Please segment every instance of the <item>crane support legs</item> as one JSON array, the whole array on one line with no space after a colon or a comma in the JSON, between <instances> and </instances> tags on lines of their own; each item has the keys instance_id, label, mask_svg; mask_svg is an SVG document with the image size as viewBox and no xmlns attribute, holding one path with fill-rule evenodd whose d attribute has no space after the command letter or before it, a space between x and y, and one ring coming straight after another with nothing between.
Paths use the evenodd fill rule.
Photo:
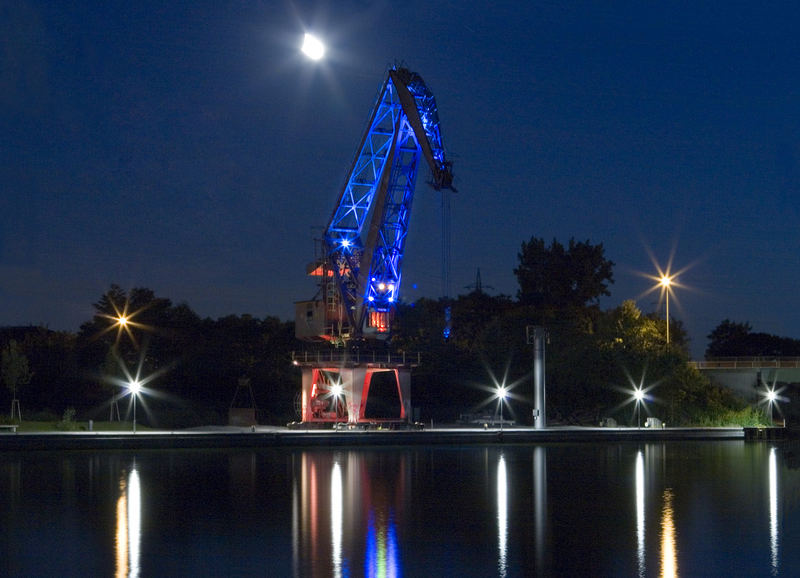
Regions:
<instances>
[{"instance_id":1,"label":"crane support legs","mask_svg":"<svg viewBox=\"0 0 800 578\"><path fill-rule=\"evenodd\" d=\"M301 421L307 424L346 424L351 426L387 422L395 423L408 421L411 414L410 393L411 375L409 366L389 364L344 364L340 365L309 362L301 366L302 388ZM367 404L373 379L378 374L382 374L384 384L389 381L394 394L389 399L397 406L389 409L390 416L372 417L367 414Z\"/></svg>"}]
</instances>

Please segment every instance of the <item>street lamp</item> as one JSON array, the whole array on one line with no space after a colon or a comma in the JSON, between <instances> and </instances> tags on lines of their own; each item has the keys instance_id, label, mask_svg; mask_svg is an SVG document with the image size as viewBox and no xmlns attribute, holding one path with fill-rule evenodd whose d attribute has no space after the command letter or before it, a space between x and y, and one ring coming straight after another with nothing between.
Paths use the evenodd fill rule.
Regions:
<instances>
[{"instance_id":1,"label":"street lamp","mask_svg":"<svg viewBox=\"0 0 800 578\"><path fill-rule=\"evenodd\" d=\"M668 347L670 343L670 334L669 330L670 326L669 307L669 296L671 289L672 281L674 276L663 275L660 279L660 284L665 292L666 296L666 342Z\"/></svg>"},{"instance_id":2,"label":"street lamp","mask_svg":"<svg viewBox=\"0 0 800 578\"><path fill-rule=\"evenodd\" d=\"M339 423L338 414L338 399L342 392L342 388L341 384L336 383L331 388L331 394L334 398L334 403L335 421L337 428Z\"/></svg>"},{"instance_id":3,"label":"street lamp","mask_svg":"<svg viewBox=\"0 0 800 578\"><path fill-rule=\"evenodd\" d=\"M773 407L776 402L778 397L777 392L773 389L768 389L766 393L766 397L768 405L770 425L774 425L773 412Z\"/></svg>"},{"instance_id":4,"label":"street lamp","mask_svg":"<svg viewBox=\"0 0 800 578\"><path fill-rule=\"evenodd\" d=\"M136 434L136 403L138 395L141 390L141 383L136 379L129 381L128 388L133 398L133 433Z\"/></svg>"},{"instance_id":5,"label":"street lamp","mask_svg":"<svg viewBox=\"0 0 800 578\"><path fill-rule=\"evenodd\" d=\"M644 391L640 386L634 389L633 395L635 402L635 411L637 418L637 427L641 428L640 411L640 404L643 404L645 397Z\"/></svg>"},{"instance_id":6,"label":"street lamp","mask_svg":"<svg viewBox=\"0 0 800 578\"><path fill-rule=\"evenodd\" d=\"M497 390L496 394L498 398L500 407L500 419L501 421L500 426L501 431L503 427L503 406L506 398L508 394L508 392L505 386L500 386Z\"/></svg>"}]
</instances>

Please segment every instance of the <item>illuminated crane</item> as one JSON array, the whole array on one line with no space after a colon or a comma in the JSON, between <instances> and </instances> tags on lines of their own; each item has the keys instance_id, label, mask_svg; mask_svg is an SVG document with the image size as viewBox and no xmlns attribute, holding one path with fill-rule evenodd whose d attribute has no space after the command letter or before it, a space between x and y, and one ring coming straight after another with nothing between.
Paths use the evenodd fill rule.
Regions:
<instances>
[{"instance_id":1,"label":"illuminated crane","mask_svg":"<svg viewBox=\"0 0 800 578\"><path fill-rule=\"evenodd\" d=\"M388 73L346 181L320 244L321 254L307 269L308 274L319 278L320 290L315 299L296 303L296 336L301 339L356 346L365 340L387 339L400 290L402 262L420 159L424 158L431 171L430 185L438 191L453 190L453 175L443 147L435 98L419 75L403 67L393 67ZM344 396L347 422L356 423L364 420L364 410L372 376L376 372L394 371L399 397L398 419L408 420L410 383L406 362L387 360L368 364L345 348L335 363L316 360L295 360L303 369L302 421L339 421L344 411L338 402L339 390Z\"/></svg>"},{"instance_id":2,"label":"illuminated crane","mask_svg":"<svg viewBox=\"0 0 800 578\"><path fill-rule=\"evenodd\" d=\"M400 288L402 263L420 156L426 160L432 175L431 184L435 190L452 189L453 172L443 149L435 99L419 75L404 68L393 68L389 72L347 179L322 239L322 256L309 267L308 274L320 277L321 299L297 303L297 336L302 339L323 339L341 344L349 340L387 337Z\"/></svg>"}]
</instances>

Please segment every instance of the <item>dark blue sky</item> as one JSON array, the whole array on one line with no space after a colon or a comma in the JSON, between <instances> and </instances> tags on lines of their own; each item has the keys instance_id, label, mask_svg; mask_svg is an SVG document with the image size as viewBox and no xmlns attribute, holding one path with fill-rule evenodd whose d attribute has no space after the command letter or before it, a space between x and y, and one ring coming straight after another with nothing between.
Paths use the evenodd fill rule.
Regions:
<instances>
[{"instance_id":1,"label":"dark blue sky","mask_svg":"<svg viewBox=\"0 0 800 578\"><path fill-rule=\"evenodd\" d=\"M339 2L118 1L80 3L0 0L0 325L37 323L72 331L92 315L91 304L112 284L147 287L208 317L247 313L291 319L294 301L312 297L316 288L303 272L313 255L313 236L328 220L388 66L400 61L421 74L437 98L445 145L454 164L458 194L452 199L451 294L466 292L479 268L490 293L517 294L513 272L521 243L532 236L603 243L616 268L607 308L632 297L645 312L657 309L657 296L640 297L651 283L640 275L672 262L683 286L670 310L691 332L693 354L702 354L709 331L725 318L752 323L753 330L800 338L800 313L797 306L800 193L800 38L795 27L800 13L793 3L687 2ZM417 189L405 261L403 293L405 300L441 295L439 200L421 176ZM313 64L298 53L303 32L314 31L328 42L328 59Z\"/></svg>"}]
</instances>

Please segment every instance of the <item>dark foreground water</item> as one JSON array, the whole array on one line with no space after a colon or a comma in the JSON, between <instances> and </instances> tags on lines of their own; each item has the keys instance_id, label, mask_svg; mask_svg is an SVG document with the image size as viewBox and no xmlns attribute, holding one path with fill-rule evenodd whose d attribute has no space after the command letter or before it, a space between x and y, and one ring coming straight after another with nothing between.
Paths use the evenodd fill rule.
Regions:
<instances>
[{"instance_id":1,"label":"dark foreground water","mask_svg":"<svg viewBox=\"0 0 800 578\"><path fill-rule=\"evenodd\" d=\"M0 576L741 576L800 575L800 476L792 446L727 441L684 443L347 449L23 453L0 454Z\"/></svg>"}]
</instances>

